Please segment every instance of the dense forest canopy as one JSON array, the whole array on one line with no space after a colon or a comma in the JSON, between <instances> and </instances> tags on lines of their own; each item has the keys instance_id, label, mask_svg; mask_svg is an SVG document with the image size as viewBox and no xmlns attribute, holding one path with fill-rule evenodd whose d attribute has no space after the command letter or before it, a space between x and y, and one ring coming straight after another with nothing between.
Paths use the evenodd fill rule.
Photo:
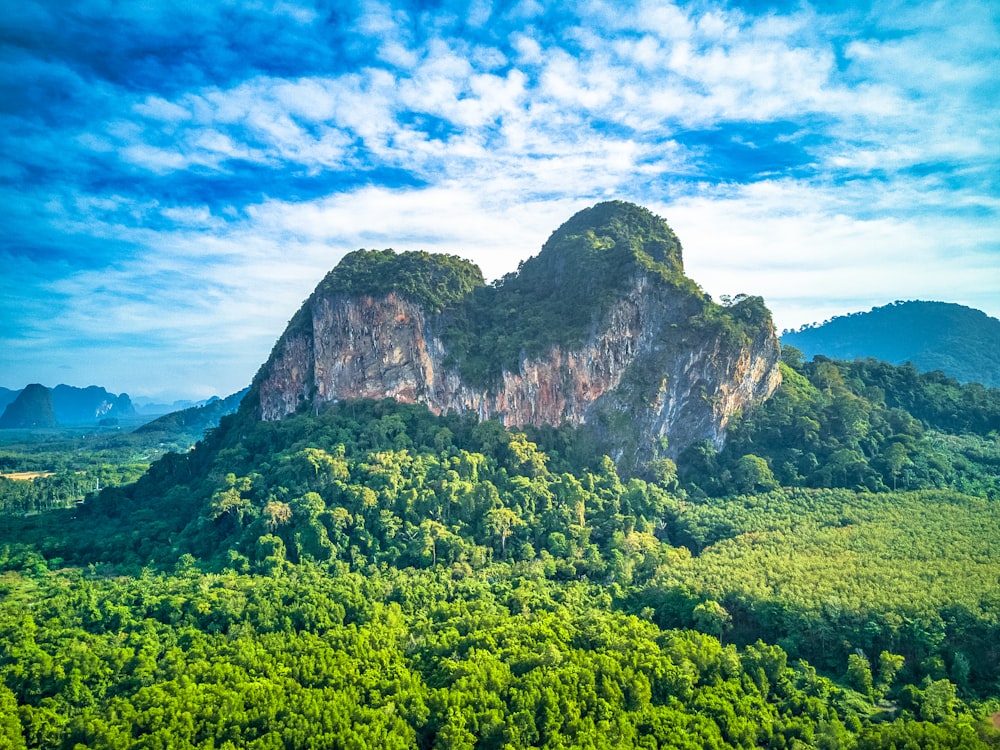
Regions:
<instances>
[{"instance_id":1,"label":"dense forest canopy","mask_svg":"<svg viewBox=\"0 0 1000 750\"><path fill-rule=\"evenodd\" d=\"M144 431L31 451L13 443L0 451L0 470L39 473L33 481L0 479L0 747L27 748L573 748L844 748L848 750L1000 747L1000 555L1000 391L874 360L806 359L786 346L780 388L769 400L734 417L724 449L697 443L677 458L614 464L588 429L554 426L512 431L468 413L434 415L423 405L357 400L314 404L278 421L259 421L249 408L224 417L192 447L182 439L208 412L175 415ZM763 299L743 295L716 305L683 275L680 245L662 220L637 207L611 202L571 220L519 272L487 286L473 265L450 256L368 251L351 253L315 294L401 294L423 305L450 343L458 367L486 380L524 354L577 339L635 274L671 288L687 307L691 327L738 339L772 326ZM311 324L303 306L286 335Z\"/></svg>"},{"instance_id":2,"label":"dense forest canopy","mask_svg":"<svg viewBox=\"0 0 1000 750\"><path fill-rule=\"evenodd\" d=\"M7 707L4 731L13 747L197 747L318 747L380 744L391 747L995 747L1000 631L997 487L997 392L875 362L804 361L789 349L783 386L774 399L743 417L721 454L701 447L675 465L663 459L640 476L624 476L576 430L548 428L522 434L462 415L433 416L424 407L387 402L343 402L273 423L229 416L191 452L166 455L136 482L104 490L68 512L0 518L4 597L0 612L0 699ZM820 471L846 449L861 457L835 471Z\"/></svg>"},{"instance_id":3,"label":"dense forest canopy","mask_svg":"<svg viewBox=\"0 0 1000 750\"><path fill-rule=\"evenodd\" d=\"M785 346L782 387L772 398L733 424L721 455L705 444L691 447L681 461L682 477L698 491L714 495L763 491L778 486L837 487L874 491L890 489L951 488L996 499L1000 494L1000 447L996 441L1000 428L1000 390L986 388L977 383L962 385L938 372L920 373L911 365L897 367L870 359L842 363L818 356L806 364L796 348Z\"/></svg>"}]
</instances>

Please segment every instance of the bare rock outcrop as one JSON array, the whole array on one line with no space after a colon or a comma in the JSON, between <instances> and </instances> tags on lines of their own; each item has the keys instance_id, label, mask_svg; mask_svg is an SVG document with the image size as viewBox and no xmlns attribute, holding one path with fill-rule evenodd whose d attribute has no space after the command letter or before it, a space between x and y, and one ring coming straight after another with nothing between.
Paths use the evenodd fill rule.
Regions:
<instances>
[{"instance_id":1,"label":"bare rock outcrop","mask_svg":"<svg viewBox=\"0 0 1000 750\"><path fill-rule=\"evenodd\" d=\"M569 275L575 288L566 290L566 314L581 317L574 295L581 295L578 285L605 283L608 269L573 268L574 263L610 263L618 277L607 281L611 289L585 291L601 301L588 309L573 334L540 345L535 334L513 361L501 362L487 378L470 376L468 362L475 351L490 353L490 338L525 328L524 317L506 327L500 318L487 325L477 322L475 302L458 301L436 311L398 279L387 280L388 289L368 288L360 293L342 283L325 282L306 302L261 369L245 402L264 420L277 420L304 406L346 399L390 399L424 403L432 412L473 411L482 419L497 419L509 427L571 424L591 427L616 461L634 466L662 456L673 456L695 441L708 439L721 448L730 416L769 396L779 384L779 346L769 314L759 298L744 298L726 309L712 302L682 273L679 248L645 247L620 226L620 218L648 220L647 212L629 204L602 204L588 211L606 209L602 221L571 219L543 249L539 268L524 267L504 284L468 293L469 298L493 295L477 309L500 310L508 283L522 304L528 296L516 283L527 273L546 274L555 291L547 291L540 305L560 305L559 274ZM582 257L560 250L579 240L590 245ZM587 230L573 233L562 231L574 222ZM471 319L471 332L456 328ZM531 316L536 311L523 308L517 316Z\"/></svg>"}]
</instances>

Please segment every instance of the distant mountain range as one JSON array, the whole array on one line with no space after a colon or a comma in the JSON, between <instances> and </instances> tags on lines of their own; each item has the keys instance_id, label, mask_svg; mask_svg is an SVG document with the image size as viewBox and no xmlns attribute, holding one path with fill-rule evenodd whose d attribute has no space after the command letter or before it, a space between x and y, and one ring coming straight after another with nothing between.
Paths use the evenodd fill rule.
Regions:
<instances>
[{"instance_id":1,"label":"distant mountain range","mask_svg":"<svg viewBox=\"0 0 1000 750\"><path fill-rule=\"evenodd\" d=\"M815 324L781 334L782 343L796 347L809 358L819 355L846 360L874 358L898 365L909 362L921 371L939 370L961 382L978 382L990 387L1000 387L1000 321L978 310L953 303L921 301L898 301L869 311L834 317L822 324Z\"/></svg>"},{"instance_id":2,"label":"distant mountain range","mask_svg":"<svg viewBox=\"0 0 1000 750\"><path fill-rule=\"evenodd\" d=\"M200 439L206 430L217 426L222 417L235 412L248 389L244 389L223 399L216 396L201 402L175 401L173 405L159 404L146 398L138 409L126 393L116 395L101 387L91 386L83 389L62 384L51 389L39 384L32 384L19 391L0 387L0 429L26 429L80 426L118 425L120 418L130 430L145 417L153 419L132 432L144 439L158 439L162 443L186 447Z\"/></svg>"},{"instance_id":3,"label":"distant mountain range","mask_svg":"<svg viewBox=\"0 0 1000 750\"><path fill-rule=\"evenodd\" d=\"M159 401L146 397L133 397L132 401L136 411L140 415L146 415L157 417L191 408L203 406L222 399L218 396L212 396L211 398L199 400L181 399L168 403Z\"/></svg>"},{"instance_id":4,"label":"distant mountain range","mask_svg":"<svg viewBox=\"0 0 1000 750\"><path fill-rule=\"evenodd\" d=\"M80 388L61 384L51 389L39 384L31 384L21 391L1 390L0 403L3 407L3 412L0 416L0 428L24 428L92 424L136 416L136 412L128 394L116 395L99 386Z\"/></svg>"},{"instance_id":5,"label":"distant mountain range","mask_svg":"<svg viewBox=\"0 0 1000 750\"><path fill-rule=\"evenodd\" d=\"M208 429L216 427L223 416L235 413L250 387L222 399L216 397L200 404L166 414L134 430L132 434L147 437L158 437L163 440L186 441L189 445L200 439Z\"/></svg>"}]
</instances>

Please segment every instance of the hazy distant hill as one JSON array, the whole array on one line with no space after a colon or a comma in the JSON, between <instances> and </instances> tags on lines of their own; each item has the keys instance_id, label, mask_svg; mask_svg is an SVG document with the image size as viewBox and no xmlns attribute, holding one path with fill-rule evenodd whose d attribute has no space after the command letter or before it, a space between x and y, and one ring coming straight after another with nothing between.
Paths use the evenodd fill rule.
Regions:
<instances>
[{"instance_id":1,"label":"hazy distant hill","mask_svg":"<svg viewBox=\"0 0 1000 750\"><path fill-rule=\"evenodd\" d=\"M136 412L127 393L116 395L109 392L103 387L91 386L80 388L61 384L52 389L52 401L57 421L62 425L90 423L104 419L113 419L135 416Z\"/></svg>"},{"instance_id":2,"label":"hazy distant hill","mask_svg":"<svg viewBox=\"0 0 1000 750\"><path fill-rule=\"evenodd\" d=\"M2 427L19 427L95 424L104 420L135 417L136 412L127 393L118 395L108 392L104 387L92 386L82 388L61 384L51 389L38 384L34 384L21 391L0 390L0 408L4 408L4 416L19 403L13 416L0 422ZM48 396L42 398L39 389L44 390ZM25 401L25 392L32 390Z\"/></svg>"},{"instance_id":3,"label":"hazy distant hill","mask_svg":"<svg viewBox=\"0 0 1000 750\"><path fill-rule=\"evenodd\" d=\"M906 301L875 308L865 313L860 312L836 317L825 323L782 333L781 342L799 348L809 358L819 354L838 359L850 360L869 357L897 364L909 362L922 371L939 370L962 382L979 382L991 387L1000 387L1000 321L978 310L952 303L919 301Z\"/></svg>"},{"instance_id":4,"label":"hazy distant hill","mask_svg":"<svg viewBox=\"0 0 1000 750\"><path fill-rule=\"evenodd\" d=\"M0 387L0 414L2 414L2 410L6 408L6 406L15 400L20 392L17 390L12 390L4 387Z\"/></svg>"},{"instance_id":5,"label":"hazy distant hill","mask_svg":"<svg viewBox=\"0 0 1000 750\"><path fill-rule=\"evenodd\" d=\"M132 434L146 437L157 436L164 441L176 443L179 449L183 444L188 446L200 440L207 429L216 427L223 416L235 413L249 388L244 389L223 399L215 398L204 404L176 411L160 417L134 430Z\"/></svg>"},{"instance_id":6,"label":"hazy distant hill","mask_svg":"<svg viewBox=\"0 0 1000 750\"><path fill-rule=\"evenodd\" d=\"M6 407L0 418L0 428L44 428L56 426L57 421L53 408L51 393L49 389L39 384L30 384L17 394L16 398Z\"/></svg>"},{"instance_id":7,"label":"hazy distant hill","mask_svg":"<svg viewBox=\"0 0 1000 750\"><path fill-rule=\"evenodd\" d=\"M205 405L220 398L217 395L211 398L203 400L176 400L169 404L155 401L149 398L137 397L132 399L133 406L139 415L145 415L160 416L194 407Z\"/></svg>"}]
</instances>

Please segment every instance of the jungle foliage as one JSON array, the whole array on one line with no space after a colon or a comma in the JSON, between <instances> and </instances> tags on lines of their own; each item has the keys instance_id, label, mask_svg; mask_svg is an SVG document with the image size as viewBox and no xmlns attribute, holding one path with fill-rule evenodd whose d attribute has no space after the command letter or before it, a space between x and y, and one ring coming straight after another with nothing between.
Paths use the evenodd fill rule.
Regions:
<instances>
[{"instance_id":1,"label":"jungle foliage","mask_svg":"<svg viewBox=\"0 0 1000 750\"><path fill-rule=\"evenodd\" d=\"M427 571L368 568L358 572L306 563L270 576L203 572L186 556L169 572L142 571L127 578L102 569L48 571L36 554L6 552L0 561L8 571L0 581L0 745L12 748L455 748L879 748L982 748L999 746L1000 736L982 716L989 707L969 708L948 680L929 680L905 690L905 709L877 708L872 701L892 684L900 659L884 653L874 667L858 657L852 661L854 686L838 685L803 662L790 662L782 648L758 642L739 647L691 630L662 630L645 619L616 611L606 590L584 582L555 583L535 572L498 564L473 577L440 567Z\"/></svg>"},{"instance_id":2,"label":"jungle foliage","mask_svg":"<svg viewBox=\"0 0 1000 750\"><path fill-rule=\"evenodd\" d=\"M0 746L36 748L186 747L649 748L1000 748L993 722L1000 716L1000 593L997 392L871 361L806 363L788 349L781 389L767 404L739 419L723 452L699 445L678 462L660 458L640 476L624 476L576 430L549 428L521 434L465 415L434 416L422 406L370 401L340 402L267 423L241 413L226 417L192 450L160 457L137 481L109 487L64 511L0 514ZM730 304L753 318L755 301Z\"/></svg>"},{"instance_id":3,"label":"jungle foliage","mask_svg":"<svg viewBox=\"0 0 1000 750\"><path fill-rule=\"evenodd\" d=\"M721 454L706 444L693 445L680 460L682 478L693 492L719 496L766 491L778 486L839 487L868 491L903 489L948 488L995 499L1000 496L1000 392L975 383L962 385L938 372L920 373L911 365L898 367L870 359L844 363L818 356L807 364L793 347L783 347L783 384L771 399L734 421Z\"/></svg>"},{"instance_id":4,"label":"jungle foliage","mask_svg":"<svg viewBox=\"0 0 1000 750\"><path fill-rule=\"evenodd\" d=\"M994 553L1000 517L995 500L946 489L873 493L844 488L775 488L716 499L680 487L674 465L665 460L645 478L620 476L609 459L585 460L572 435L553 430L532 437L458 415L435 417L422 407L388 402L346 402L270 423L229 416L195 450L159 459L135 484L107 489L76 510L4 520L3 587L0 699L15 707L9 733L28 747L198 746L313 747L381 744L403 747L904 747L990 747L999 741L990 726L1000 669L1000 565ZM769 466L760 455L747 472Z\"/></svg>"}]
</instances>

